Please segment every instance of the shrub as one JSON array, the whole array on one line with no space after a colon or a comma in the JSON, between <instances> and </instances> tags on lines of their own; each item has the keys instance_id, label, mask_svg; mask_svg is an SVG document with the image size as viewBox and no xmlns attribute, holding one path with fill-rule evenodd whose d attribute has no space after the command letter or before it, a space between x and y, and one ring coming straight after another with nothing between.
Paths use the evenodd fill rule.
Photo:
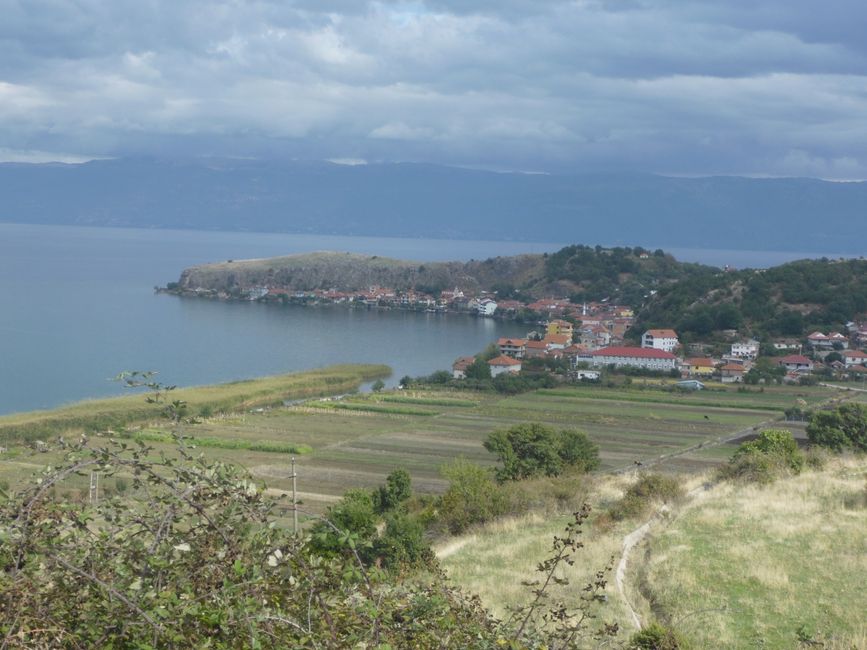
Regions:
<instances>
[{"instance_id":1,"label":"shrub","mask_svg":"<svg viewBox=\"0 0 867 650\"><path fill-rule=\"evenodd\" d=\"M373 499L375 510L381 514L394 509L398 507L406 501L412 496L411 478L408 472L403 469L398 469L389 474L386 479L386 484L376 489L373 494Z\"/></svg>"},{"instance_id":2,"label":"shrub","mask_svg":"<svg viewBox=\"0 0 867 650\"><path fill-rule=\"evenodd\" d=\"M811 414L807 432L811 444L827 447L837 452L848 448L858 451L867 452L867 408L860 404L850 403L842 405L831 411L816 411Z\"/></svg>"},{"instance_id":3,"label":"shrub","mask_svg":"<svg viewBox=\"0 0 867 650\"><path fill-rule=\"evenodd\" d=\"M731 459L728 465L721 468L719 475L724 479L738 479L752 482L769 483L782 476L800 473L806 460L789 430L762 430L757 439L741 444Z\"/></svg>"},{"instance_id":4,"label":"shrub","mask_svg":"<svg viewBox=\"0 0 867 650\"><path fill-rule=\"evenodd\" d=\"M678 634L671 628L657 622L653 622L633 634L627 646L629 650L680 650L686 647Z\"/></svg>"},{"instance_id":5,"label":"shrub","mask_svg":"<svg viewBox=\"0 0 867 650\"><path fill-rule=\"evenodd\" d=\"M472 525L480 524L495 518L505 513L508 507L508 501L501 487L496 483L489 470L460 458L441 468L442 475L449 480L449 487L440 499L439 506L440 517L452 534L459 534Z\"/></svg>"},{"instance_id":6,"label":"shrub","mask_svg":"<svg viewBox=\"0 0 867 650\"><path fill-rule=\"evenodd\" d=\"M610 517L615 520L622 520L645 515L654 502L673 503L681 499L684 495L683 489L678 480L671 476L655 473L649 473L640 475L638 480L627 489L623 497L610 508L609 513Z\"/></svg>"},{"instance_id":7,"label":"shrub","mask_svg":"<svg viewBox=\"0 0 867 650\"><path fill-rule=\"evenodd\" d=\"M493 431L485 440L484 445L487 450L497 455L503 466L496 471L498 481L519 480L539 475L556 476L562 472L564 466L572 466L586 471L598 466L598 448L581 432L569 430L557 430L539 423L523 423L504 430Z\"/></svg>"}]
</instances>

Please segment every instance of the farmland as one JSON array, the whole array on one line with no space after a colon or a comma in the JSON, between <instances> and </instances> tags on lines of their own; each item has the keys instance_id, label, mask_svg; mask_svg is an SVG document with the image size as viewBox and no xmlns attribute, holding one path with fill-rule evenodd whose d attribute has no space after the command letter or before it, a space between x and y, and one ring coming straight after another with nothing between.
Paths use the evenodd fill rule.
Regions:
<instances>
[{"instance_id":1,"label":"farmland","mask_svg":"<svg viewBox=\"0 0 867 650\"><path fill-rule=\"evenodd\" d=\"M691 393L674 392L665 386L651 383L613 388L601 386L567 386L513 396L431 389L345 396L341 399L311 399L286 406L249 408L257 403L274 404L275 394L268 392L260 402L243 401L235 411L202 418L198 424L183 425L183 432L205 457L244 465L258 482L266 483L275 493L291 488L291 455L297 455L298 487L308 508L319 511L349 488L376 486L389 471L402 466L412 474L416 491L435 493L445 488L439 467L458 456L489 466L496 461L480 444L490 431L520 422L541 422L557 427L576 427L586 432L600 447L603 471L628 469L639 463L655 462L668 455L679 454L662 465L677 471L699 470L723 461L734 447L712 444L781 416L798 399L813 405L837 393L822 387L751 389L750 393L727 388ZM10 451L1 457L4 477L13 482L32 474L35 469L54 460L56 452L35 453L27 451L13 441ZM153 410L148 424L116 429L115 436L140 439L160 451L171 451L173 444L164 425L154 424ZM39 431L51 425L58 434L70 427L56 411L41 416L14 416L10 426L21 427L23 422ZM199 409L207 403L205 388L182 395ZM323 390L320 384L296 379L302 396ZM346 383L334 380L334 385L344 391ZM257 392L249 385L243 394ZM0 419L0 436L3 432L4 419Z\"/></svg>"}]
</instances>

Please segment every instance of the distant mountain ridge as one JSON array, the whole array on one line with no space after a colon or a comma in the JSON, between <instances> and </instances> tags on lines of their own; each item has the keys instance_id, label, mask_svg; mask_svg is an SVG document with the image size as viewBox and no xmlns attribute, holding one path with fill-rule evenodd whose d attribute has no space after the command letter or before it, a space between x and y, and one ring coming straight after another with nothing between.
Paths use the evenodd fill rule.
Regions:
<instances>
[{"instance_id":1,"label":"distant mountain ridge","mask_svg":"<svg viewBox=\"0 0 867 650\"><path fill-rule=\"evenodd\" d=\"M0 221L20 223L388 236L538 241L577 241L624 245L863 253L867 239L867 182L840 183L809 179L757 179L733 177L680 178L635 174L589 174L577 175L500 173L422 164L397 163L349 166L330 163L212 159L168 160L137 158L93 161L82 164L0 164Z\"/></svg>"}]
</instances>

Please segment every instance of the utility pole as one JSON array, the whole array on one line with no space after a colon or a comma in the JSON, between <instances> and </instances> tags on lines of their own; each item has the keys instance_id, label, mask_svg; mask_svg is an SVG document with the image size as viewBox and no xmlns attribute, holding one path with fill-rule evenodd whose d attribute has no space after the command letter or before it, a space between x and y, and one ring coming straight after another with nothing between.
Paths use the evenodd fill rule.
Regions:
<instances>
[{"instance_id":1,"label":"utility pole","mask_svg":"<svg viewBox=\"0 0 867 650\"><path fill-rule=\"evenodd\" d=\"M98 497L99 481L97 472L90 472L90 492L89 496L91 505L98 505Z\"/></svg>"},{"instance_id":2,"label":"utility pole","mask_svg":"<svg viewBox=\"0 0 867 650\"><path fill-rule=\"evenodd\" d=\"M294 455L291 459L291 464L292 472L291 476L292 480L292 499L293 521L293 535L297 536L298 532L298 520L297 503L296 476L297 478L295 458Z\"/></svg>"}]
</instances>

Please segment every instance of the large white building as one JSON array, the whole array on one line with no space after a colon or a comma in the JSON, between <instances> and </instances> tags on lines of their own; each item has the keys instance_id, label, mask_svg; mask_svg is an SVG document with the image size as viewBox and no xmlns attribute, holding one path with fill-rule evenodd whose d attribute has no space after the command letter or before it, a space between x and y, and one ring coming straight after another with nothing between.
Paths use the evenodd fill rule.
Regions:
<instances>
[{"instance_id":1,"label":"large white building","mask_svg":"<svg viewBox=\"0 0 867 650\"><path fill-rule=\"evenodd\" d=\"M679 345L678 337L675 331L671 329L652 329L645 332L642 337L641 348L649 348L669 352L673 352Z\"/></svg>"},{"instance_id":2,"label":"large white building","mask_svg":"<svg viewBox=\"0 0 867 650\"><path fill-rule=\"evenodd\" d=\"M741 358L750 359L754 359L758 356L760 344L757 340L750 339L750 340L733 343L731 346L731 356Z\"/></svg>"},{"instance_id":3,"label":"large white building","mask_svg":"<svg viewBox=\"0 0 867 650\"><path fill-rule=\"evenodd\" d=\"M651 348L640 348L634 347L612 346L592 352L590 356L590 364L597 367L611 366L622 367L631 367L664 372L673 370L677 368L678 360L676 356L668 351Z\"/></svg>"}]
</instances>

